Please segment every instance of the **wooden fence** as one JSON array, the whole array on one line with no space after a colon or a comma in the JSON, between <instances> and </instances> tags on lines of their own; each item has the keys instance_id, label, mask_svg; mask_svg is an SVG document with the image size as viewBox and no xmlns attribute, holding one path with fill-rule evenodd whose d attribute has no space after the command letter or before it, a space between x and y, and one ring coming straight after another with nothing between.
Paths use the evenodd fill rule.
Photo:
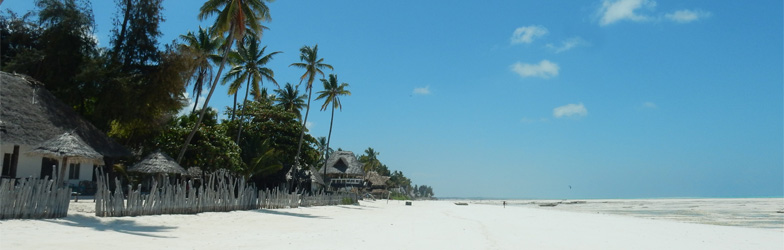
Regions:
<instances>
[{"instance_id":1,"label":"wooden fence","mask_svg":"<svg viewBox=\"0 0 784 250\"><path fill-rule=\"evenodd\" d=\"M119 179L115 179L115 192L110 191L107 177L102 174L98 174L96 198L96 216L105 217L174 214L190 214L204 212L219 212L257 209L256 189L246 184L242 178L230 176L224 172L209 175L199 188L194 188L192 181L159 184L157 181L153 181L149 193L142 193L140 184L135 189L129 184L127 200L124 196Z\"/></svg>"},{"instance_id":2,"label":"wooden fence","mask_svg":"<svg viewBox=\"0 0 784 250\"><path fill-rule=\"evenodd\" d=\"M103 217L135 216L146 215L175 214L191 214L205 212L221 212L239 210L294 208L301 206L319 206L349 204L357 204L358 196L354 194L329 194L321 193L309 195L283 190L272 190L256 191L255 187L246 183L244 179L231 176L224 172L209 175L199 188L193 188L192 181L159 184L156 180L152 182L150 194L141 193L141 184L134 188L130 185L127 186L128 193L126 198L119 179L114 178L115 192L110 192L108 177L99 172L97 179L96 206L95 212L96 216Z\"/></svg>"},{"instance_id":3,"label":"wooden fence","mask_svg":"<svg viewBox=\"0 0 784 250\"><path fill-rule=\"evenodd\" d=\"M56 218L66 217L70 200L71 188L58 185L57 179L48 179L28 178L26 179L0 179L0 219L33 219Z\"/></svg>"}]
</instances>

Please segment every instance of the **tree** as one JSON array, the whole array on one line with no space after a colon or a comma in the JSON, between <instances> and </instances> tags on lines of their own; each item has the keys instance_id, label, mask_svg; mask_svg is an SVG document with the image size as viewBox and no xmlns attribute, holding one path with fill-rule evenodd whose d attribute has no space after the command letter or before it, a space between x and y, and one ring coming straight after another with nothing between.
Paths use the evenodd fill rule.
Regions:
<instances>
[{"instance_id":1,"label":"tree","mask_svg":"<svg viewBox=\"0 0 784 250\"><path fill-rule=\"evenodd\" d=\"M212 15L217 15L216 21L212 27L212 33L217 34L226 35L226 43L222 60L216 75L202 109L199 119L194 125L193 129L186 139L178 156L176 161L180 162L187 149L189 144L200 125L204 114L224 68L229 52L235 40L241 39L244 35L247 29L255 33L261 33L263 27L260 22L270 20L269 9L262 0L209 0L200 8L199 19L203 20Z\"/></svg>"},{"instance_id":2,"label":"tree","mask_svg":"<svg viewBox=\"0 0 784 250\"><path fill-rule=\"evenodd\" d=\"M234 79L229 89L229 94L236 94L243 82L246 82L246 87L245 96L243 102L243 108L247 100L249 90L253 90L255 100L259 100L262 98L260 89L260 85L263 85L263 79L266 79L279 87L278 83L274 80L274 71L264 66L273 58L273 56L283 52L277 51L265 55L266 45L259 50L259 40L252 36L249 36L250 39L245 39L245 43L240 43L236 52L230 54L230 59L235 66L229 71L224 79ZM240 139L240 134L242 130L242 122L240 118L240 125L236 140L238 144ZM236 112L236 102L235 104L235 111L232 112L232 118Z\"/></svg>"},{"instance_id":3,"label":"tree","mask_svg":"<svg viewBox=\"0 0 784 250\"><path fill-rule=\"evenodd\" d=\"M333 125L334 117L334 112L336 108L342 110L342 105L340 101L340 96L351 95L350 91L346 89L349 85L348 83L341 83L338 85L337 75L333 74L329 74L329 80L321 79L324 89L323 91L318 92L319 95L316 100L324 99L325 101L321 107L321 111L325 111L330 104L332 107L330 125L330 127L326 147L324 153L325 156L327 154L326 150L329 146L331 139L331 134ZM326 176L326 160L324 166L324 173Z\"/></svg>"},{"instance_id":4,"label":"tree","mask_svg":"<svg viewBox=\"0 0 784 250\"><path fill-rule=\"evenodd\" d=\"M378 159L377 157L380 153L376 151L371 147L367 147L369 148L364 151L365 153L366 154L359 158L361 162L364 163L364 171L376 171L383 175L379 170L382 165ZM388 170L386 171L386 175L389 175Z\"/></svg>"},{"instance_id":5,"label":"tree","mask_svg":"<svg viewBox=\"0 0 784 250\"><path fill-rule=\"evenodd\" d=\"M195 112L197 107L199 98L205 86L213 77L213 62L220 61L220 56L215 53L223 42L221 38L214 36L206 29L199 27L198 33L189 32L185 35L180 35L180 37L185 43L182 47L183 52L187 53L190 60L191 73L188 74L189 78L188 84L193 84L193 92L195 96L194 106L192 112Z\"/></svg>"},{"instance_id":6,"label":"tree","mask_svg":"<svg viewBox=\"0 0 784 250\"><path fill-rule=\"evenodd\" d=\"M139 74L144 74L149 69L145 66L156 64L159 60L158 45L157 38L162 34L159 29L159 24L164 21L162 13L162 0L115 0L118 7L119 17L114 17L114 23L115 27L112 31L113 34L111 42L113 44L112 55L112 61L119 64L123 72L129 72Z\"/></svg>"},{"instance_id":7,"label":"tree","mask_svg":"<svg viewBox=\"0 0 784 250\"><path fill-rule=\"evenodd\" d=\"M283 89L278 89L274 90L278 95L278 101L277 105L282 107L286 110L295 114L300 121L302 120L301 109L305 108L305 102L306 94L299 95L298 89L296 89L290 84L292 83L287 83Z\"/></svg>"},{"instance_id":8,"label":"tree","mask_svg":"<svg viewBox=\"0 0 784 250\"><path fill-rule=\"evenodd\" d=\"M299 140L297 153L295 156L295 164L299 164L299 159L308 116L309 112L312 93L312 84L315 79L315 75L320 74L323 78L324 74L322 69L329 68L327 69L335 70L331 65L323 63L324 59L322 58L318 58L318 45L313 46L315 47L303 46L300 50L300 63L293 63L290 65L298 68L305 69L305 73L300 78L300 82L297 87L301 84L303 80L307 79L306 89L308 92L308 100L306 108L306 113L302 123L302 129Z\"/></svg>"}]
</instances>

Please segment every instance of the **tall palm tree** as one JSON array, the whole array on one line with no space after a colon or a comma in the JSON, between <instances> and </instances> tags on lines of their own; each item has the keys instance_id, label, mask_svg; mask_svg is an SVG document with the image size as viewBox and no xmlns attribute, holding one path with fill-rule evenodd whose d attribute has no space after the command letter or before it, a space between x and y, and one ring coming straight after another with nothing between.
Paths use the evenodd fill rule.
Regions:
<instances>
[{"instance_id":1,"label":"tall palm tree","mask_svg":"<svg viewBox=\"0 0 784 250\"><path fill-rule=\"evenodd\" d=\"M177 162L180 162L190 142L201 124L208 106L209 102L219 80L230 50L235 40L241 39L247 30L260 34L263 28L260 21L270 21L269 9L264 2L264 0L207 0L200 9L198 17L201 21L212 15L217 15L216 20L211 30L212 34L226 35L223 57L209 93L205 100L205 102L198 119L191 132L188 136L177 158Z\"/></svg>"},{"instance_id":2,"label":"tall palm tree","mask_svg":"<svg viewBox=\"0 0 784 250\"><path fill-rule=\"evenodd\" d=\"M306 95L304 94L300 95L298 89L294 88L291 83L287 83L283 89L278 89L274 90L278 95L278 103L275 105L283 107L286 110L295 114L300 121L302 120L301 110L305 107L305 101Z\"/></svg>"},{"instance_id":3,"label":"tall palm tree","mask_svg":"<svg viewBox=\"0 0 784 250\"><path fill-rule=\"evenodd\" d=\"M334 117L334 112L336 108L342 110L342 105L340 101L340 96L352 95L350 91L346 89L349 85L348 83L341 83L338 85L337 75L333 74L329 74L329 80L325 79L321 79L324 86L324 90L318 92L319 95L316 100L324 99L325 101L321 107L321 111L325 111L330 104L332 107L329 133L328 135L326 147L328 150L331 139L331 134L333 125ZM324 173L326 176L326 161L324 167ZM326 149L323 155L327 154Z\"/></svg>"},{"instance_id":4,"label":"tall palm tree","mask_svg":"<svg viewBox=\"0 0 784 250\"><path fill-rule=\"evenodd\" d=\"M218 49L222 41L221 37L212 36L208 31L200 26L197 33L189 32L185 35L178 36L185 42L181 48L192 58L192 66L188 84L193 84L193 92L195 96L194 106L192 112L195 112L197 107L199 98L205 86L213 77L213 71L212 64L220 60L220 56L215 53Z\"/></svg>"},{"instance_id":5,"label":"tall palm tree","mask_svg":"<svg viewBox=\"0 0 784 250\"><path fill-rule=\"evenodd\" d=\"M251 36L242 43L238 44L238 50L230 54L230 59L235 66L229 71L224 79L234 79L229 88L229 94L236 94L243 83L245 82L246 88L243 104L243 110L240 117L244 114L245 104L247 101L249 90L253 90L255 100L259 100L262 98L260 89L260 85L263 86L263 80L266 79L279 87L274 77L274 71L264 66L276 55L283 52L277 51L265 55L266 45L259 50L259 40ZM242 129L242 122L240 122L237 137L237 142L239 145L240 136ZM236 102L234 110L232 117L236 112Z\"/></svg>"},{"instance_id":6,"label":"tall palm tree","mask_svg":"<svg viewBox=\"0 0 784 250\"><path fill-rule=\"evenodd\" d=\"M324 59L322 58L318 58L318 45L313 46L315 47L303 46L300 50L301 53L300 57L301 63L293 63L289 66L296 66L294 67L305 69L305 73L301 76L299 85L303 80L307 79L306 89L308 92L308 99L305 116L303 120L301 133L297 149L297 153L295 156L295 164L298 164L301 151L301 148L310 107L310 103L312 94L312 84L315 79L315 75L320 74L323 78L324 74L322 69L327 68L331 70L335 70L331 65L323 63Z\"/></svg>"},{"instance_id":7,"label":"tall palm tree","mask_svg":"<svg viewBox=\"0 0 784 250\"><path fill-rule=\"evenodd\" d=\"M367 147L369 148L364 151L366 159L365 157L366 162L364 162L365 164L366 169L364 169L365 171L376 170L381 165L380 162L377 157L380 153L376 151L371 147Z\"/></svg>"}]
</instances>

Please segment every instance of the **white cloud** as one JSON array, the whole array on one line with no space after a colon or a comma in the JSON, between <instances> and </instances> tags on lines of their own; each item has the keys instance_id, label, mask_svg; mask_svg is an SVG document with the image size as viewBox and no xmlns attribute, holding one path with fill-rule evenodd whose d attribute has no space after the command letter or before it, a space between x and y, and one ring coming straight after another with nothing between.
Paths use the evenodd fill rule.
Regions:
<instances>
[{"instance_id":1,"label":"white cloud","mask_svg":"<svg viewBox=\"0 0 784 250\"><path fill-rule=\"evenodd\" d=\"M188 115L193 110L194 104L194 99L190 98L189 94L187 91L182 94L185 98L188 104L183 107L178 113L178 116ZM204 101L206 97L202 94L198 99L200 100L196 109L199 110L203 107Z\"/></svg>"},{"instance_id":2,"label":"white cloud","mask_svg":"<svg viewBox=\"0 0 784 250\"><path fill-rule=\"evenodd\" d=\"M654 109L658 108L658 107L655 103L651 102L644 102L642 105L643 108L647 108Z\"/></svg>"},{"instance_id":3,"label":"white cloud","mask_svg":"<svg viewBox=\"0 0 784 250\"><path fill-rule=\"evenodd\" d=\"M669 20L680 23L687 23L701 19L703 19L711 16L711 12L702 11L696 10L698 11L686 10L680 10L667 14L666 13L664 17Z\"/></svg>"},{"instance_id":4,"label":"white cloud","mask_svg":"<svg viewBox=\"0 0 784 250\"><path fill-rule=\"evenodd\" d=\"M583 39L579 37L573 37L561 42L561 44L557 46L551 43L547 43L546 47L551 49L555 51L555 53L560 53L569 50L578 46L582 46L590 44L589 43Z\"/></svg>"},{"instance_id":5,"label":"white cloud","mask_svg":"<svg viewBox=\"0 0 784 250\"><path fill-rule=\"evenodd\" d=\"M602 6L599 10L599 14L601 15L600 24L602 27L622 20L641 21L650 20L650 17L636 12L642 8L652 9L656 6L656 2L651 0L615 0L617 1L604 0Z\"/></svg>"},{"instance_id":6,"label":"white cloud","mask_svg":"<svg viewBox=\"0 0 784 250\"><path fill-rule=\"evenodd\" d=\"M543 60L536 64L529 64L518 62L512 65L511 66L511 70L516 73L523 77L538 77L547 79L548 78L557 76L559 73L559 67L558 65L547 60Z\"/></svg>"},{"instance_id":7,"label":"white cloud","mask_svg":"<svg viewBox=\"0 0 784 250\"><path fill-rule=\"evenodd\" d=\"M545 35L549 32L547 29L541 26L535 25L520 27L515 30L511 38L511 44L516 44L525 43L527 44L533 42L534 39Z\"/></svg>"},{"instance_id":8,"label":"white cloud","mask_svg":"<svg viewBox=\"0 0 784 250\"><path fill-rule=\"evenodd\" d=\"M583 103L578 103L580 104L568 104L563 106L557 107L553 109L553 116L556 118L568 117L577 116L586 116L588 112Z\"/></svg>"},{"instance_id":9,"label":"white cloud","mask_svg":"<svg viewBox=\"0 0 784 250\"><path fill-rule=\"evenodd\" d=\"M307 129L310 130L315 126L315 123L311 122L312 121L307 121L305 124Z\"/></svg>"},{"instance_id":10,"label":"white cloud","mask_svg":"<svg viewBox=\"0 0 784 250\"><path fill-rule=\"evenodd\" d=\"M431 93L429 89L429 85L425 87L420 87L414 88L413 93L415 95L427 95Z\"/></svg>"}]
</instances>

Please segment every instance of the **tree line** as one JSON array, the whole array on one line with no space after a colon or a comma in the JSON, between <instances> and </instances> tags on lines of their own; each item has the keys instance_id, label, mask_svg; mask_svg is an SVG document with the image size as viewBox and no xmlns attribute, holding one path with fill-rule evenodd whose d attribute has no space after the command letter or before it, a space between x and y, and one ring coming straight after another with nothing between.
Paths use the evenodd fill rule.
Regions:
<instances>
[{"instance_id":1,"label":"tree line","mask_svg":"<svg viewBox=\"0 0 784 250\"><path fill-rule=\"evenodd\" d=\"M0 17L0 67L3 71L26 74L42 82L48 90L101 130L140 156L159 150L173 156L185 167L198 167L207 172L225 168L256 182L258 186L272 187L285 182L287 172L297 181L307 180L307 166L323 167L328 156L335 110L342 110L341 97L351 95L348 83L339 81L336 74L325 75L324 70L335 70L318 53L319 45L305 45L300 50L299 61L289 65L304 71L296 85L287 83L280 87L273 70L265 66L281 51L274 51L262 45L263 31L269 28L262 24L271 20L269 8L264 0L206 0L198 13L198 20L214 20L213 25L180 35L178 40L163 44L158 41L161 35L160 23L165 21L161 0L114 0L117 6L108 47L99 47L94 35L95 25L90 2L86 0L35 0L36 10L23 14L6 10ZM315 99L324 101L319 110L332 112L328 137L313 138L306 129L313 93L313 82L319 82L324 86ZM393 185L410 187L410 181L397 171L390 173L387 167L377 160L378 153L370 149L361 157L367 168L392 177ZM208 106L218 84L229 85L228 94L234 97L232 108L226 110L227 120L219 121L217 112ZM190 113L182 116L176 115L189 103L184 94L190 88L196 99ZM201 108L196 106L205 90L207 94ZM264 84L275 87L271 92ZM303 82L305 93L299 92Z\"/></svg>"}]
</instances>

